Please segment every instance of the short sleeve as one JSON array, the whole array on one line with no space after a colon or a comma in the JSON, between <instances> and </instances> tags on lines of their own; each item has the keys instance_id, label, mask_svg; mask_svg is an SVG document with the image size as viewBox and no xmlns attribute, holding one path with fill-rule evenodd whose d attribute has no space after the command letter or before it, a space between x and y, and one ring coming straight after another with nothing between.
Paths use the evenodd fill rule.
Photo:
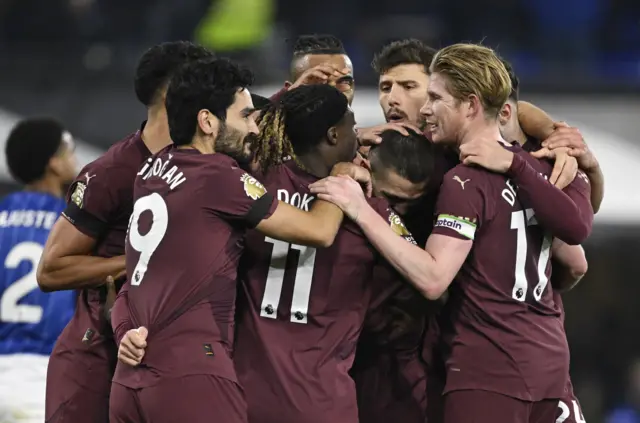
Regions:
<instances>
[{"instance_id":1,"label":"short sleeve","mask_svg":"<svg viewBox=\"0 0 640 423\"><path fill-rule=\"evenodd\" d=\"M62 215L81 232L95 239L100 238L105 232L112 217L118 209L118 185L113 183L113 176L108 175L107 169L96 166L88 165L81 172L70 186L67 196L67 205Z\"/></svg>"},{"instance_id":2,"label":"short sleeve","mask_svg":"<svg viewBox=\"0 0 640 423\"><path fill-rule=\"evenodd\" d=\"M436 220L432 234L439 234L461 239L474 239L476 231L483 219L484 197L482 190L482 181L477 173L468 172L466 168L458 166L445 175L436 206Z\"/></svg>"},{"instance_id":3,"label":"short sleeve","mask_svg":"<svg viewBox=\"0 0 640 423\"><path fill-rule=\"evenodd\" d=\"M268 218L274 213L278 203L277 199L267 191L262 183L248 173L233 165L222 165L220 171L215 173L206 183L206 193L202 194L206 197L206 207L226 220L244 222L248 227L253 228L263 220Z\"/></svg>"}]
</instances>

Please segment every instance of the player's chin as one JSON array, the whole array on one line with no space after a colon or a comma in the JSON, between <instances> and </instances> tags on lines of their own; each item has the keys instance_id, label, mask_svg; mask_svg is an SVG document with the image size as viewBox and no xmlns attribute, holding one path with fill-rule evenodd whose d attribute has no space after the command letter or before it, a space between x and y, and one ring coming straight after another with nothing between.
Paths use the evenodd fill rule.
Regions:
<instances>
[{"instance_id":1,"label":"player's chin","mask_svg":"<svg viewBox=\"0 0 640 423\"><path fill-rule=\"evenodd\" d=\"M436 143L443 143L447 141L447 137L442 132L437 129L434 129L436 130L426 132L430 135L427 138L431 140L431 142Z\"/></svg>"}]
</instances>

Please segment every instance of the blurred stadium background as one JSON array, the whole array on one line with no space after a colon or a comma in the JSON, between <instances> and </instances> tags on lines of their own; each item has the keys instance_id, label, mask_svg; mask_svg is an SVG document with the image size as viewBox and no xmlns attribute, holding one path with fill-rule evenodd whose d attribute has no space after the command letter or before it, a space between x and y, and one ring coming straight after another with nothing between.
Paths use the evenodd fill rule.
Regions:
<instances>
[{"instance_id":1,"label":"blurred stadium background","mask_svg":"<svg viewBox=\"0 0 640 423\"><path fill-rule=\"evenodd\" d=\"M373 54L382 44L395 38L417 37L437 47L458 41L483 41L511 60L522 80L522 97L544 108L556 118L579 127L600 161L607 180L606 197L593 234L586 247L590 265L589 274L576 290L566 295L567 330L572 350L572 377L587 421L602 422L625 405L640 410L640 250L640 203L638 166L640 157L640 0L325 0L321 1L275 0L0 0L0 138L3 143L9 130L20 116L51 115L62 120L80 140L78 150L83 164L95 158L115 141L137 128L145 112L133 97L132 74L138 56L151 45L166 40L193 39L223 54L244 61L257 70L259 94L275 94L287 77L292 44L298 34L314 32L332 33L341 37L354 64L357 84L355 108L359 125L381 123L382 117L377 101L376 76L368 66ZM0 163L0 194L14 189L3 159ZM615 419L615 423L638 421Z\"/></svg>"}]
</instances>

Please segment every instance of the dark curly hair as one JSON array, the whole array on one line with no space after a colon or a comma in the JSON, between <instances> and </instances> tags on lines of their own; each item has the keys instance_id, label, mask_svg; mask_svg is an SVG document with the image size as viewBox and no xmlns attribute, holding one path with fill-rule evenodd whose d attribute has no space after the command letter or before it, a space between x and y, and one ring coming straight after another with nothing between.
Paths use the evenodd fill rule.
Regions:
<instances>
[{"instance_id":1,"label":"dark curly hair","mask_svg":"<svg viewBox=\"0 0 640 423\"><path fill-rule=\"evenodd\" d=\"M208 57L214 57L214 53L204 47L185 41L176 41L163 43L153 46L142 55L139 61L135 72L134 83L134 87L137 98L144 105L148 107L157 101L159 91L166 86L173 73L181 67L184 63Z\"/></svg>"},{"instance_id":2,"label":"dark curly hair","mask_svg":"<svg viewBox=\"0 0 640 423\"><path fill-rule=\"evenodd\" d=\"M415 39L407 39L392 42L386 45L375 55L371 65L378 75L384 74L396 66L408 64L415 64L424 66L425 73L427 72L433 58L437 51L419 40Z\"/></svg>"},{"instance_id":3,"label":"dark curly hair","mask_svg":"<svg viewBox=\"0 0 640 423\"><path fill-rule=\"evenodd\" d=\"M186 145L191 143L196 131L198 112L204 109L208 110L223 122L226 121L227 110L233 103L237 92L250 86L253 82L253 74L249 69L242 67L227 59L220 59L208 58L185 64L171 79L166 96L166 106L171 139L175 145Z\"/></svg>"},{"instance_id":4,"label":"dark curly hair","mask_svg":"<svg viewBox=\"0 0 640 423\"><path fill-rule=\"evenodd\" d=\"M280 98L279 102L270 104L262 113L259 119L259 134L255 142L255 159L264 173L274 165L280 164L285 156L291 157L299 166L303 168L297 157L310 151L324 138L328 130L339 123L344 117L348 109L348 102L345 96L334 87L324 84L304 85L287 92Z\"/></svg>"}]
</instances>

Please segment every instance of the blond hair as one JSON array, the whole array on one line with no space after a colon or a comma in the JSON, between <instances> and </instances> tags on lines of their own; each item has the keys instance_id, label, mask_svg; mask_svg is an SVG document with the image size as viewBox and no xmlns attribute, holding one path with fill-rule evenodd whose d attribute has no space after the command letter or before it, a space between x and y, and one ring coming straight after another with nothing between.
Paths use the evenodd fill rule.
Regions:
<instances>
[{"instance_id":1,"label":"blond hair","mask_svg":"<svg viewBox=\"0 0 640 423\"><path fill-rule=\"evenodd\" d=\"M501 60L492 49L480 45L460 43L446 47L437 52L429 68L429 72L441 74L446 77L447 87L453 97L460 101L465 100L471 95L476 95L484 107L486 117L496 117L501 109L508 99L512 89L511 81L507 70Z\"/></svg>"}]
</instances>

